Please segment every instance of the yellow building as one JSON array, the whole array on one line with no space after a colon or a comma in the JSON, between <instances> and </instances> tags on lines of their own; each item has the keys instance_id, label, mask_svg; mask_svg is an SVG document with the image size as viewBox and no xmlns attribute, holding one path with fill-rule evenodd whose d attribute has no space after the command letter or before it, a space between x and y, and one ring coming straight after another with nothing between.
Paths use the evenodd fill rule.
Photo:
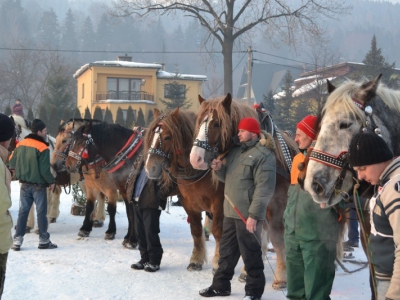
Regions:
<instances>
[{"instance_id":1,"label":"yellow building","mask_svg":"<svg viewBox=\"0 0 400 300\"><path fill-rule=\"evenodd\" d=\"M164 105L159 99L168 100L170 83L177 81L182 87L182 92L185 93L186 100L192 104L190 110L197 112L199 106L198 101L198 95L202 95L202 86L207 77L202 75L192 75L171 73L163 70L163 64L149 63L142 63L132 62L130 56L119 56L117 61L98 61L86 64L79 69L73 76L77 81L77 106L83 116L87 106L92 116L97 106L101 108L104 116L106 108L110 110L115 121L118 108L122 109L125 118L129 106L131 106L136 116L141 107L145 118L147 118L149 110L156 108L160 110L166 110Z\"/></svg>"}]
</instances>

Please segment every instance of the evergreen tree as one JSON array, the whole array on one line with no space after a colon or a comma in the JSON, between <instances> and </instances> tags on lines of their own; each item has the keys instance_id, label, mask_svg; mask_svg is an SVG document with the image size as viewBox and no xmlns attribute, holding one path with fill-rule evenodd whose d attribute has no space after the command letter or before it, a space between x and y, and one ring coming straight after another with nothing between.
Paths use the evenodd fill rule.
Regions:
<instances>
[{"instance_id":1,"label":"evergreen tree","mask_svg":"<svg viewBox=\"0 0 400 300\"><path fill-rule=\"evenodd\" d=\"M27 120L28 120L32 121L35 117L34 116L33 111L31 107L28 108Z\"/></svg>"},{"instance_id":2,"label":"evergreen tree","mask_svg":"<svg viewBox=\"0 0 400 300\"><path fill-rule=\"evenodd\" d=\"M95 35L95 44L90 47L96 46L95 47L95 49L106 51L107 50L112 50L111 48L112 44L112 40L115 38L114 35L114 31L110 23L108 14L104 13L101 18ZM91 56L96 55L96 57L104 57L103 54L97 54L97 55L92 53Z\"/></svg>"},{"instance_id":3,"label":"evergreen tree","mask_svg":"<svg viewBox=\"0 0 400 300\"><path fill-rule=\"evenodd\" d=\"M273 118L276 112L275 100L273 97L273 93L270 89L267 95L263 95L263 101L265 109L270 113Z\"/></svg>"},{"instance_id":4,"label":"evergreen tree","mask_svg":"<svg viewBox=\"0 0 400 300\"><path fill-rule=\"evenodd\" d=\"M41 104L40 105L39 107L38 118L43 121L46 125L47 127L48 119L47 113L45 105Z\"/></svg>"},{"instance_id":5,"label":"evergreen tree","mask_svg":"<svg viewBox=\"0 0 400 300\"><path fill-rule=\"evenodd\" d=\"M113 124L114 123L112 113L108 108L107 106L105 113L104 120L104 121L110 124Z\"/></svg>"},{"instance_id":6,"label":"evergreen tree","mask_svg":"<svg viewBox=\"0 0 400 300\"><path fill-rule=\"evenodd\" d=\"M48 10L50 11L45 11L42 16L39 22L38 36L38 40L44 44L52 48L58 48L60 39L60 31L58 19L53 9Z\"/></svg>"},{"instance_id":7,"label":"evergreen tree","mask_svg":"<svg viewBox=\"0 0 400 300\"><path fill-rule=\"evenodd\" d=\"M154 118L153 110L150 109L148 112L147 121L146 126L150 125L151 121L152 122Z\"/></svg>"},{"instance_id":8,"label":"evergreen tree","mask_svg":"<svg viewBox=\"0 0 400 300\"><path fill-rule=\"evenodd\" d=\"M82 117L80 111L77 107L75 107L73 117L75 119L81 119ZM89 114L89 119L91 119L90 116L90 111ZM88 108L87 109L89 112ZM85 112L86 114L86 109Z\"/></svg>"},{"instance_id":9,"label":"evergreen tree","mask_svg":"<svg viewBox=\"0 0 400 300\"><path fill-rule=\"evenodd\" d=\"M95 33L93 29L93 24L91 19L89 15L85 20L82 26L79 38L80 49L82 50L86 50L86 51L94 49L95 42ZM92 58L92 53L82 53L81 56L83 61L90 61Z\"/></svg>"},{"instance_id":10,"label":"evergreen tree","mask_svg":"<svg viewBox=\"0 0 400 300\"><path fill-rule=\"evenodd\" d=\"M84 119L89 119L87 120L92 119L92 117L90 111L88 107L86 107L84 115Z\"/></svg>"},{"instance_id":11,"label":"evergreen tree","mask_svg":"<svg viewBox=\"0 0 400 300\"><path fill-rule=\"evenodd\" d=\"M18 40L26 40L30 38L31 31L28 24L28 20L27 15L24 10L21 4L21 0L3 0L1 4L0 13L0 46L8 46Z\"/></svg>"},{"instance_id":12,"label":"evergreen tree","mask_svg":"<svg viewBox=\"0 0 400 300\"><path fill-rule=\"evenodd\" d=\"M98 106L96 106L93 116L93 119L101 121L103 121L103 114L101 108Z\"/></svg>"},{"instance_id":13,"label":"evergreen tree","mask_svg":"<svg viewBox=\"0 0 400 300\"><path fill-rule=\"evenodd\" d=\"M71 86L72 88L72 77L68 74L68 70L63 65L59 65L55 66L53 65L46 80L45 85L45 90L43 96L43 103L47 108L56 107L55 115L49 114L53 117L61 118L63 114L65 109L71 110L74 105L73 101L74 97L73 96Z\"/></svg>"},{"instance_id":14,"label":"evergreen tree","mask_svg":"<svg viewBox=\"0 0 400 300\"><path fill-rule=\"evenodd\" d=\"M382 81L386 84L390 86L393 82L392 83L390 78L393 73L393 68L395 68L395 63L390 64L385 59L382 54L382 49L377 47L377 42L374 34L371 41L371 48L367 54L362 62L365 64L365 70L362 74L369 79L375 78L377 76L382 72Z\"/></svg>"},{"instance_id":15,"label":"evergreen tree","mask_svg":"<svg viewBox=\"0 0 400 300\"><path fill-rule=\"evenodd\" d=\"M76 49L77 45L76 31L75 26L75 19L71 9L69 9L66 15L66 20L65 18L64 26L60 29L62 30L61 35L61 49L67 50Z\"/></svg>"},{"instance_id":16,"label":"evergreen tree","mask_svg":"<svg viewBox=\"0 0 400 300\"><path fill-rule=\"evenodd\" d=\"M9 105L7 106L6 107L4 111L4 114L8 116L10 116L12 114L12 110L10 106Z\"/></svg>"},{"instance_id":17,"label":"evergreen tree","mask_svg":"<svg viewBox=\"0 0 400 300\"><path fill-rule=\"evenodd\" d=\"M70 115L72 115L71 110L70 110L66 108L65 108L62 116L62 120L65 121L69 121L67 120L71 119L72 116Z\"/></svg>"},{"instance_id":18,"label":"evergreen tree","mask_svg":"<svg viewBox=\"0 0 400 300\"><path fill-rule=\"evenodd\" d=\"M47 129L48 133L53 136L56 136L57 134L57 130L60 123L61 118L57 116L57 109L55 106L51 106L48 116L52 116L49 118L48 117L48 122L45 122Z\"/></svg>"},{"instance_id":19,"label":"evergreen tree","mask_svg":"<svg viewBox=\"0 0 400 300\"><path fill-rule=\"evenodd\" d=\"M142 109L143 108L139 108L137 120L135 126L140 126L144 127L146 125L144 115Z\"/></svg>"},{"instance_id":20,"label":"evergreen tree","mask_svg":"<svg viewBox=\"0 0 400 300\"><path fill-rule=\"evenodd\" d=\"M125 126L125 121L123 116L123 112L120 106L119 108L118 106L118 110L117 110L115 123L121 125L121 126Z\"/></svg>"},{"instance_id":21,"label":"evergreen tree","mask_svg":"<svg viewBox=\"0 0 400 300\"><path fill-rule=\"evenodd\" d=\"M278 127L284 130L287 129L291 130L291 129L295 128L295 123L291 115L292 111L291 105L293 100L292 93L293 78L290 72L291 71L287 71L284 78L283 82L283 86L281 88L284 95L277 100L276 104L277 118L273 119L276 121Z\"/></svg>"},{"instance_id":22,"label":"evergreen tree","mask_svg":"<svg viewBox=\"0 0 400 300\"><path fill-rule=\"evenodd\" d=\"M131 106L129 106L127 112L125 123L125 127L129 128L133 128L133 127L135 123L135 115L133 110Z\"/></svg>"},{"instance_id":23,"label":"evergreen tree","mask_svg":"<svg viewBox=\"0 0 400 300\"><path fill-rule=\"evenodd\" d=\"M178 107L182 108L183 109L187 109L191 107L191 102L186 100L186 94L188 90L185 85L180 83L175 80L171 81L168 85L164 85L164 98L166 98L166 100L160 99L159 98L160 102L164 104L167 110L172 110ZM176 74L175 78L177 78L179 74Z\"/></svg>"}]
</instances>

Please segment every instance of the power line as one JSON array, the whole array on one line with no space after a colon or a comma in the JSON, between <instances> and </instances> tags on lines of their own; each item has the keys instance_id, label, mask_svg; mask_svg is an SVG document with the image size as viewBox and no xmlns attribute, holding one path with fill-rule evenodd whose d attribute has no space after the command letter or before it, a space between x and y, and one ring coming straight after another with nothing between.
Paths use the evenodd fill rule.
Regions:
<instances>
[{"instance_id":1,"label":"power line","mask_svg":"<svg viewBox=\"0 0 400 300\"><path fill-rule=\"evenodd\" d=\"M278 58L291 61L300 63L305 64L314 65L314 64L307 62L291 59L276 55L275 55L268 53L255 50L253 50L253 52L262 54Z\"/></svg>"},{"instance_id":2,"label":"power line","mask_svg":"<svg viewBox=\"0 0 400 300\"><path fill-rule=\"evenodd\" d=\"M303 68L299 67L293 66L282 64L272 62L263 60L255 59L252 60L254 61L258 61L270 64L272 64L285 67L291 68L295 69L304 70Z\"/></svg>"}]
</instances>

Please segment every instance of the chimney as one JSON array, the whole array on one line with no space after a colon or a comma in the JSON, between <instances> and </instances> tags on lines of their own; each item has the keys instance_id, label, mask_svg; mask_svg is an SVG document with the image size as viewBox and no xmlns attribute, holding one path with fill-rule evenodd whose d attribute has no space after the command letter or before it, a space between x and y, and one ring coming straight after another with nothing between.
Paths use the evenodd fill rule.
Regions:
<instances>
[{"instance_id":1,"label":"chimney","mask_svg":"<svg viewBox=\"0 0 400 300\"><path fill-rule=\"evenodd\" d=\"M132 56L128 56L126 53L125 56L117 56L117 60L120 61L127 61L131 62L132 60Z\"/></svg>"}]
</instances>

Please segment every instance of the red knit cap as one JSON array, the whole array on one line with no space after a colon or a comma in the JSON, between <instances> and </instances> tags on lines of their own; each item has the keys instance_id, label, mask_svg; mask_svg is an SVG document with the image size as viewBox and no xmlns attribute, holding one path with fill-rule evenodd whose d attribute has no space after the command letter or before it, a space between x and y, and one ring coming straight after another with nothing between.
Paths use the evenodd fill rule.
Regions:
<instances>
[{"instance_id":1,"label":"red knit cap","mask_svg":"<svg viewBox=\"0 0 400 300\"><path fill-rule=\"evenodd\" d=\"M260 134L260 126L258 121L254 118L248 117L249 118L244 118L240 121L238 126L238 130L242 129L253 133Z\"/></svg>"},{"instance_id":2,"label":"red knit cap","mask_svg":"<svg viewBox=\"0 0 400 300\"><path fill-rule=\"evenodd\" d=\"M316 135L315 127L317 119L317 117L312 115L309 115L307 116L297 124L297 128L301 130L308 136L312 139L314 139Z\"/></svg>"}]
</instances>

